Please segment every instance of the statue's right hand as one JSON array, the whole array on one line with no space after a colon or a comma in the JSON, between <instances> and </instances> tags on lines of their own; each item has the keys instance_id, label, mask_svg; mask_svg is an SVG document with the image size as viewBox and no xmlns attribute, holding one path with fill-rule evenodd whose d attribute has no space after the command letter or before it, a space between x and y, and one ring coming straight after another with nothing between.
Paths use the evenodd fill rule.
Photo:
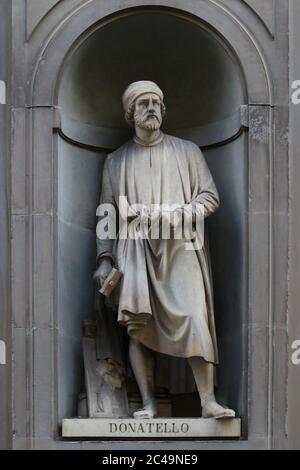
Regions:
<instances>
[{"instance_id":1,"label":"statue's right hand","mask_svg":"<svg viewBox=\"0 0 300 470\"><path fill-rule=\"evenodd\" d=\"M111 260L107 258L103 258L99 266L95 272L93 277L95 281L98 285L100 287L102 287L105 280L111 272L112 266Z\"/></svg>"}]
</instances>

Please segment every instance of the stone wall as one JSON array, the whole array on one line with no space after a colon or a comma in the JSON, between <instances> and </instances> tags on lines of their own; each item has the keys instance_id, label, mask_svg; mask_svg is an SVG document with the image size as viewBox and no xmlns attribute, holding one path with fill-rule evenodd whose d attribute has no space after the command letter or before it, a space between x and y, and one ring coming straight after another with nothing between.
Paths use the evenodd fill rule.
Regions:
<instances>
[{"instance_id":1,"label":"stone wall","mask_svg":"<svg viewBox=\"0 0 300 470\"><path fill-rule=\"evenodd\" d=\"M1 276L0 280L1 334L7 345L7 366L0 365L1 393L5 383L0 405L1 434L6 438L0 443L4 448L10 440L14 449L33 448L158 448L159 443L136 443L66 442L61 439L58 424L58 374L57 247L57 136L53 131L59 127L58 89L65 62L76 46L115 14L133 7L175 9L209 26L236 54L243 70L248 97L244 126L249 126L248 145L248 180L247 271L247 307L246 311L248 339L245 351L247 386L244 396L243 440L221 441L165 442L162 448L233 448L237 449L297 446L299 371L291 364L287 375L291 351L288 347L287 321L289 313L290 346L299 336L297 310L299 291L297 285L298 263L294 255L298 249L299 231L297 185L299 166L297 162L298 132L298 112L294 107L291 116L291 161L288 152L289 99L288 51L291 45L293 66L290 79L296 79L299 56L296 46L298 9L297 0L291 2L294 12L290 20L294 25L289 42L288 2L283 0L185 0L136 1L72 0L19 0L1 1L5 9L0 21L7 26L0 29L12 43L12 50L0 39L1 70L7 70L7 61L12 60L12 73L2 77L11 91L11 112L9 116L0 104L0 138L11 152L1 152L0 170L1 212ZM288 230L290 221L290 255L288 259ZM10 4L12 8L12 28L10 36Z\"/></svg>"}]
</instances>

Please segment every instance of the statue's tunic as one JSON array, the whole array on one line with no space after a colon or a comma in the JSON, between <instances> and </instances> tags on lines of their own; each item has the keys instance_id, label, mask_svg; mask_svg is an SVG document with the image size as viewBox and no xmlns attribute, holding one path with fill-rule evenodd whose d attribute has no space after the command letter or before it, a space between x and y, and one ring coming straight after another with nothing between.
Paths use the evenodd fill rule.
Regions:
<instances>
[{"instance_id":1,"label":"statue's tunic","mask_svg":"<svg viewBox=\"0 0 300 470\"><path fill-rule=\"evenodd\" d=\"M206 243L198 250L186 250L186 239L118 239L114 240L97 240L98 255L109 253L114 256L119 267L124 274L118 296L118 322L127 327L128 334L152 350L172 356L185 357L199 356L212 363L218 363L210 270ZM161 138L153 146L146 146L135 140L130 141L108 156L104 165L101 203L112 203L119 210L119 196L126 196L129 205L140 204L147 206L154 204L177 204L183 207L191 206L196 202L203 204L205 218L219 206L219 197L211 175L204 158L198 147L191 142L167 135L161 134ZM138 230L139 221L138 217L131 222L131 229Z\"/></svg>"}]
</instances>

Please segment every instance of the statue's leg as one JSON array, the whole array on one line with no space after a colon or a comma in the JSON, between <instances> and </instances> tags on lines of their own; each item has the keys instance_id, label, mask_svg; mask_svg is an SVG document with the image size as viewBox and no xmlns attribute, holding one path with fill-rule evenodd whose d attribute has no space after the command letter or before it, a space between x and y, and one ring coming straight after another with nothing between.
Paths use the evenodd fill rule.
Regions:
<instances>
[{"instance_id":1,"label":"statue's leg","mask_svg":"<svg viewBox=\"0 0 300 470\"><path fill-rule=\"evenodd\" d=\"M213 364L206 362L203 358L199 357L193 357L188 359L190 365L192 369L195 380L200 397L202 409L202 418L231 418L235 417L235 411L230 409L225 408L217 403L215 398L214 389L214 368Z\"/></svg>"},{"instance_id":2,"label":"statue's leg","mask_svg":"<svg viewBox=\"0 0 300 470\"><path fill-rule=\"evenodd\" d=\"M157 407L155 399L154 369L154 360L153 353L139 342L131 338L130 337L129 348L129 355L131 366L135 376L142 398L142 402L143 406L142 410L139 410L134 413L134 417L142 419L155 417L157 414Z\"/></svg>"}]
</instances>

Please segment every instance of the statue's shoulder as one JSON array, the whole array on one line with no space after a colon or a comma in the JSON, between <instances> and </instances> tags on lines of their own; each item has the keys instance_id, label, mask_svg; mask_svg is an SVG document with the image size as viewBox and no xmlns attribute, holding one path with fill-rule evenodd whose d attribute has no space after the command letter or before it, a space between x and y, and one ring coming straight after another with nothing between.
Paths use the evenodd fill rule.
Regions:
<instances>
[{"instance_id":1,"label":"statue's shoulder","mask_svg":"<svg viewBox=\"0 0 300 470\"><path fill-rule=\"evenodd\" d=\"M165 134L165 136L170 143L180 148L184 151L185 151L189 154L192 152L197 154L201 153L201 151L199 147L193 142L189 140L183 139L182 138L167 134Z\"/></svg>"},{"instance_id":2,"label":"statue's shoulder","mask_svg":"<svg viewBox=\"0 0 300 470\"><path fill-rule=\"evenodd\" d=\"M122 157L126 154L128 150L132 145L132 140L128 141L112 152L108 154L106 158L107 162L111 164L115 164L120 161Z\"/></svg>"}]
</instances>

